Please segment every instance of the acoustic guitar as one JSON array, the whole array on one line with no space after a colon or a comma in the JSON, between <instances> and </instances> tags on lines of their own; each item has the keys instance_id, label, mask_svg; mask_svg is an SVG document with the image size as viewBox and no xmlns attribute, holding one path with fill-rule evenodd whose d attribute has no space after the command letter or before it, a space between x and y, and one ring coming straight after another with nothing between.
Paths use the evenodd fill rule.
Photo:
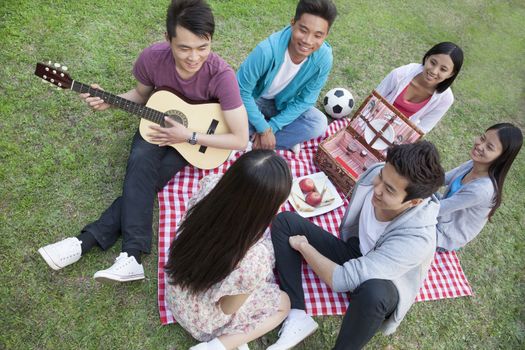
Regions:
<instances>
[{"instance_id":1,"label":"acoustic guitar","mask_svg":"<svg viewBox=\"0 0 525 350\"><path fill-rule=\"evenodd\" d=\"M141 136L150 143L157 144L149 139L147 135L150 131L149 126L155 124L164 126L164 117L168 116L192 131L209 134L223 134L231 132L224 119L219 103L211 102L199 102L191 101L179 95L174 91L168 88L160 88L152 94L145 105L141 105L113 94L94 88L74 80L66 73L67 67L63 67L57 63L53 64L37 63L35 73L39 77L48 82L63 89L69 89L81 93L85 93L102 98L104 102L141 117L139 128ZM171 145L192 165L201 169L214 169L226 161L230 155L231 150L191 144L184 142Z\"/></svg>"}]
</instances>

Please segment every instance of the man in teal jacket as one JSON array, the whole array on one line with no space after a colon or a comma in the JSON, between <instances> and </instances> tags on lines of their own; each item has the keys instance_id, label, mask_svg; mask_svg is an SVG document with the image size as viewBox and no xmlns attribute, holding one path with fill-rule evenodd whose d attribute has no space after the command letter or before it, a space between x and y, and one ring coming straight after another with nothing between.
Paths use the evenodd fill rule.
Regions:
<instances>
[{"instance_id":1,"label":"man in teal jacket","mask_svg":"<svg viewBox=\"0 0 525 350\"><path fill-rule=\"evenodd\" d=\"M337 13L335 5L329 0L300 0L290 25L259 43L242 64L237 74L242 99L248 112L253 148L274 149L290 149L298 151L302 142L321 136L326 131L327 123L325 115L314 107L320 92L326 81L332 65L332 49L325 39Z\"/></svg>"}]
</instances>

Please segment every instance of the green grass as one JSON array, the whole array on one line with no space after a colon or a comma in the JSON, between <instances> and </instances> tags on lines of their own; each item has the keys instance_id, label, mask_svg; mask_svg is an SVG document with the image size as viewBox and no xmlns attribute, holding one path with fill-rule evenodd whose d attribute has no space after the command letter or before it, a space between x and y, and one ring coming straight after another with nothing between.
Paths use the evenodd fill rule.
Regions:
<instances>
[{"instance_id":1,"label":"green grass","mask_svg":"<svg viewBox=\"0 0 525 350\"><path fill-rule=\"evenodd\" d=\"M74 93L58 92L39 82L33 74L36 61L51 59L67 65L73 78L85 83L98 82L107 90L118 94L134 86L131 68L139 52L153 41L163 40L166 1L53 1L3 0L0 4L0 193L0 349L185 349L195 342L179 325L161 326L157 309L156 290L157 250L143 259L148 279L142 282L114 286L95 283L91 274L110 265L120 249L118 244L107 253L91 252L78 263L60 272L52 272L36 253L38 247L78 233L85 224L95 219L120 191L130 142L138 121L124 112L95 113L85 107ZM444 166L448 169L466 160L473 136L495 122L510 121L525 129L524 98L525 6L521 1L470 0L466 1L342 1L337 1L340 15L332 29L328 40L334 48L335 64L323 93L336 86L350 87L359 104L391 69L409 62L418 62L429 47L438 41L450 40L459 43L465 50L465 67L453 87L456 101L444 120L428 136L442 152ZM480 237L460 252L461 262L475 293L474 297L415 304L393 337L376 335L367 348L410 349L467 349L523 348L525 343L525 292L524 197L520 191L525 185L524 151L508 175L504 196L504 203ZM218 24L213 46L235 69L258 42L290 21L296 1L269 0L219 1L211 1ZM333 345L340 323L340 317L320 317L321 329L297 348L326 349ZM253 349L262 349L277 336L274 332L250 344Z\"/></svg>"}]
</instances>

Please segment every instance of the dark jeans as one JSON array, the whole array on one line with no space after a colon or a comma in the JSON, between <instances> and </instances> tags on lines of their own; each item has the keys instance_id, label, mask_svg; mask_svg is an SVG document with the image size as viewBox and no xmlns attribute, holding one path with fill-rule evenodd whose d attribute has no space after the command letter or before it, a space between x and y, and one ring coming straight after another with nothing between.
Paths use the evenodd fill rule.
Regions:
<instances>
[{"instance_id":1,"label":"dark jeans","mask_svg":"<svg viewBox=\"0 0 525 350\"><path fill-rule=\"evenodd\" d=\"M301 273L302 256L289 245L289 236L304 235L312 246L316 248L321 254L338 264L342 265L349 260L361 257L358 238L354 237L345 242L307 220L292 212L285 212L278 215L273 222L271 231L281 289L289 295L292 308L305 310L304 293L302 286ZM334 349L360 349L370 340L380 327L383 321L391 315L396 308L399 300L397 289L390 280L371 279L364 282L351 293L351 301L343 320L341 328Z\"/></svg>"},{"instance_id":2,"label":"dark jeans","mask_svg":"<svg viewBox=\"0 0 525 350\"><path fill-rule=\"evenodd\" d=\"M154 200L156 195L175 174L189 163L172 147L160 147L145 141L137 130L133 139L125 176L122 193L102 214L98 220L85 226L82 231L91 233L95 238L102 249L106 250L113 245L122 233L122 251L133 250L138 250L145 253L149 253L151 248L152 234L152 223Z\"/></svg>"}]
</instances>

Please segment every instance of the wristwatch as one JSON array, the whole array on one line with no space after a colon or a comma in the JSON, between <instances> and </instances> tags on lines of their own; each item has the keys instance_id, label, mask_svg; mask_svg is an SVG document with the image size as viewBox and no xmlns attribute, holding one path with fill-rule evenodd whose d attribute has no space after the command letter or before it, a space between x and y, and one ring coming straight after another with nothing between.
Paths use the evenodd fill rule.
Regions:
<instances>
[{"instance_id":1,"label":"wristwatch","mask_svg":"<svg viewBox=\"0 0 525 350\"><path fill-rule=\"evenodd\" d=\"M192 145L196 145L197 143L197 133L195 132L193 132L191 138L187 140L188 143Z\"/></svg>"}]
</instances>

